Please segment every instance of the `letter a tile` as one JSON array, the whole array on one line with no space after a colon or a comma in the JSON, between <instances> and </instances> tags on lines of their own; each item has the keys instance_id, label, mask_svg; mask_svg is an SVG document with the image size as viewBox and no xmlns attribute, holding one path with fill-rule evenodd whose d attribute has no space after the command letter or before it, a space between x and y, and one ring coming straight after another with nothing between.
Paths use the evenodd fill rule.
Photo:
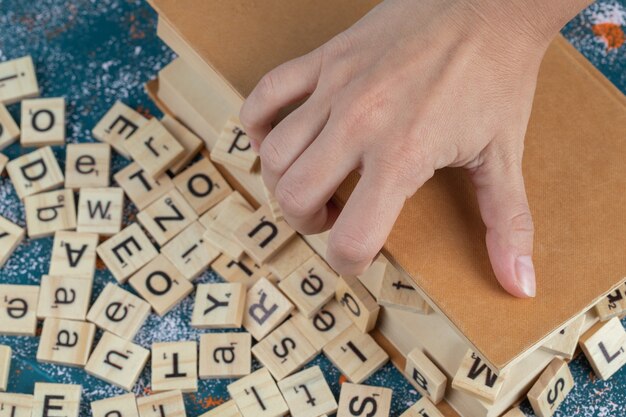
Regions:
<instances>
[{"instance_id":1,"label":"letter a tile","mask_svg":"<svg viewBox=\"0 0 626 417\"><path fill-rule=\"evenodd\" d=\"M39 362L50 363L81 367L85 366L90 353L96 329L95 324L63 319L47 318L44 323L36 358Z\"/></svg>"},{"instance_id":2,"label":"letter a tile","mask_svg":"<svg viewBox=\"0 0 626 417\"><path fill-rule=\"evenodd\" d=\"M200 337L200 350L199 375L201 379L218 378L238 378L251 374L251 347L252 339L249 333L241 332L236 333L218 333L202 334Z\"/></svg>"}]
</instances>

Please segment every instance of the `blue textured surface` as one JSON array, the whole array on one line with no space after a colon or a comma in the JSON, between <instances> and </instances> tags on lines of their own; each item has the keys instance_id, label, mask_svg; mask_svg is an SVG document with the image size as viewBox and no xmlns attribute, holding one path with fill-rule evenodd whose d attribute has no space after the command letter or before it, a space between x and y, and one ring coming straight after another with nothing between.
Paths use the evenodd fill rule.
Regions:
<instances>
[{"instance_id":1,"label":"blue textured surface","mask_svg":"<svg viewBox=\"0 0 626 417\"><path fill-rule=\"evenodd\" d=\"M158 70L172 60L175 55L156 38L156 16L144 1L116 0L38 0L0 0L0 61L30 54L34 60L43 97L65 96L67 103L68 142L92 142L91 129L117 98L148 114L160 115L143 90L143 83L156 74ZM597 2L566 26L562 33L580 50L622 91L626 93L626 45L622 45L626 19L626 0ZM0 337L0 343L10 345L14 349L13 368L8 391L31 393L35 381L50 381L82 384L84 388L81 416L91 416L89 405L91 401L124 393L122 391L87 375L81 370L59 366L39 364L35 360L38 338ZM626 416L626 370L622 370L607 382L596 380L586 360L581 357L570 364L576 380L575 389L556 415L563 416ZM0 283L39 284L40 277L48 271L51 239L26 240L0 271ZM154 341L197 339L198 331L188 326L193 301L189 298L162 319L152 315L137 337L136 341L147 348ZM384 385L394 389L392 416L396 417L419 397L394 368L388 365L366 382L375 385ZM185 395L189 417L197 416L228 397L225 388L229 380L201 381L198 394ZM23 210L8 179L3 176L0 180L0 214L23 226L25 222ZM324 357L319 357L312 363L321 365L334 391L338 395L340 374ZM98 294L102 287L113 279L107 271L97 270L94 294ZM135 392L141 395L149 392L149 367L142 375ZM25 151L14 145L4 151L11 159ZM116 171L127 162L116 156L112 167ZM207 272L200 281L219 280L215 274ZM59 147L54 151L63 167L64 151ZM14 117L19 121L19 104L9 108ZM129 204L125 213L131 217L136 210Z\"/></svg>"}]
</instances>

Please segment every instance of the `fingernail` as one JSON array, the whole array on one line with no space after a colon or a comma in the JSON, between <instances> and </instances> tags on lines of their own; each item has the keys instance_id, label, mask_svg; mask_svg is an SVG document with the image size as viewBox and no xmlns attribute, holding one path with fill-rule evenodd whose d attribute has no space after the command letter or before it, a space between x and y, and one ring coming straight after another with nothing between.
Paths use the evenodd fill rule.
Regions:
<instances>
[{"instance_id":1,"label":"fingernail","mask_svg":"<svg viewBox=\"0 0 626 417\"><path fill-rule=\"evenodd\" d=\"M535 272L531 256L517 256L515 265L517 284L523 293L529 297L535 297L536 293L536 283Z\"/></svg>"}]
</instances>

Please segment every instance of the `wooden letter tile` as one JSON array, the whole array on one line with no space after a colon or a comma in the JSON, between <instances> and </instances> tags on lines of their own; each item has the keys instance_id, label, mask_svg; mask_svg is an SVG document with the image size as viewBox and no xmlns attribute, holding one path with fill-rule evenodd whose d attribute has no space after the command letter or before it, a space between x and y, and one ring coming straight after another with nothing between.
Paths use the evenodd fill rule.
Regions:
<instances>
[{"instance_id":1,"label":"wooden letter tile","mask_svg":"<svg viewBox=\"0 0 626 417\"><path fill-rule=\"evenodd\" d=\"M0 334L20 336L33 336L36 334L37 320L37 308L39 293L39 287L37 286L0 284Z\"/></svg>"},{"instance_id":2,"label":"wooden letter tile","mask_svg":"<svg viewBox=\"0 0 626 417\"><path fill-rule=\"evenodd\" d=\"M269 273L266 268L257 264L249 257L245 255L239 260L233 259L226 255L223 254L211 264L212 269L221 276L228 282L244 284L246 288L250 288L252 286L262 277L267 277Z\"/></svg>"},{"instance_id":3,"label":"wooden letter tile","mask_svg":"<svg viewBox=\"0 0 626 417\"><path fill-rule=\"evenodd\" d=\"M526 417L526 413L525 415L520 409L516 407L510 410L505 414L501 417Z\"/></svg>"},{"instance_id":4,"label":"wooden letter tile","mask_svg":"<svg viewBox=\"0 0 626 417\"><path fill-rule=\"evenodd\" d=\"M155 117L140 128L133 137L125 142L125 147L130 155L145 171L150 177L157 178L166 172L177 160L184 153L184 149L180 144L164 126Z\"/></svg>"},{"instance_id":5,"label":"wooden letter tile","mask_svg":"<svg viewBox=\"0 0 626 417\"><path fill-rule=\"evenodd\" d=\"M139 221L155 240L161 246L165 244L197 219L198 217L192 207L187 203L179 192L175 190L171 190L158 199L145 209L138 213L137 217Z\"/></svg>"},{"instance_id":6,"label":"wooden letter tile","mask_svg":"<svg viewBox=\"0 0 626 417\"><path fill-rule=\"evenodd\" d=\"M129 154L125 147L125 142L135 134L137 130L148 122L143 116L123 103L118 101L103 117L93 129L92 132L93 136L99 140L110 144L120 154L128 158Z\"/></svg>"},{"instance_id":7,"label":"wooden letter tile","mask_svg":"<svg viewBox=\"0 0 626 417\"><path fill-rule=\"evenodd\" d=\"M362 382L379 369L387 362L389 358L387 354L375 341L369 334L361 333L359 329L352 325L340 335L323 348L324 353L328 358L350 381L358 384Z\"/></svg>"},{"instance_id":8,"label":"wooden letter tile","mask_svg":"<svg viewBox=\"0 0 626 417\"><path fill-rule=\"evenodd\" d=\"M199 375L201 379L218 378L239 378L251 374L251 334L242 332L240 333L218 333L202 334L200 337L200 352Z\"/></svg>"},{"instance_id":9,"label":"wooden letter tile","mask_svg":"<svg viewBox=\"0 0 626 417\"><path fill-rule=\"evenodd\" d=\"M573 322L559 332L552 336L541 348L556 355L558 355L566 359L572 359L573 355L575 351L582 328L585 322L585 315L583 314Z\"/></svg>"},{"instance_id":10,"label":"wooden letter tile","mask_svg":"<svg viewBox=\"0 0 626 417\"><path fill-rule=\"evenodd\" d=\"M425 397L423 397L403 413L400 417L444 417L443 415L429 399Z\"/></svg>"},{"instance_id":11,"label":"wooden letter tile","mask_svg":"<svg viewBox=\"0 0 626 417\"><path fill-rule=\"evenodd\" d=\"M257 341L262 339L285 320L294 307L288 299L269 281L265 278L262 278L248 290L243 322L244 327L248 330Z\"/></svg>"},{"instance_id":12,"label":"wooden letter tile","mask_svg":"<svg viewBox=\"0 0 626 417\"><path fill-rule=\"evenodd\" d=\"M1 216L0 217L0 266L1 268L23 240L25 233L24 229Z\"/></svg>"},{"instance_id":13,"label":"wooden letter tile","mask_svg":"<svg viewBox=\"0 0 626 417\"><path fill-rule=\"evenodd\" d=\"M81 188L80 193L78 212L77 230L80 232L86 232L97 233L103 236L111 236L120 232L122 225L124 201L124 191L120 188Z\"/></svg>"},{"instance_id":14,"label":"wooden letter tile","mask_svg":"<svg viewBox=\"0 0 626 417\"><path fill-rule=\"evenodd\" d=\"M228 391L232 398L236 403L243 417L281 417L286 415L289 411L288 407L283 398L274 380L269 372L266 368L262 368L257 371L227 386Z\"/></svg>"},{"instance_id":15,"label":"wooden letter tile","mask_svg":"<svg viewBox=\"0 0 626 417\"><path fill-rule=\"evenodd\" d=\"M202 216L199 221L207 228L204 238L224 253L234 259L241 259L244 254L243 248L233 235L234 232L253 211L249 203L237 192L233 192L227 197Z\"/></svg>"},{"instance_id":16,"label":"wooden letter tile","mask_svg":"<svg viewBox=\"0 0 626 417\"><path fill-rule=\"evenodd\" d=\"M92 402L91 407L93 417L137 417L139 416L137 408L136 399L134 394L126 394L123 395Z\"/></svg>"},{"instance_id":17,"label":"wooden letter tile","mask_svg":"<svg viewBox=\"0 0 626 417\"><path fill-rule=\"evenodd\" d=\"M64 177L54 154L50 147L45 147L12 160L7 164L6 169L9 176L19 198L23 200L25 197L62 186L64 181Z\"/></svg>"},{"instance_id":18,"label":"wooden letter tile","mask_svg":"<svg viewBox=\"0 0 626 417\"><path fill-rule=\"evenodd\" d=\"M319 256L315 255L303 264L285 279L278 284L279 288L291 299L298 309L300 313L309 318L313 316L320 308L334 297L338 276Z\"/></svg>"},{"instance_id":19,"label":"wooden letter tile","mask_svg":"<svg viewBox=\"0 0 626 417\"><path fill-rule=\"evenodd\" d=\"M443 399L447 384L447 376L419 349L415 347L407 356L405 371L406 376L409 381L423 396L427 396L434 404L438 404Z\"/></svg>"},{"instance_id":20,"label":"wooden letter tile","mask_svg":"<svg viewBox=\"0 0 626 417\"><path fill-rule=\"evenodd\" d=\"M27 229L29 237L34 239L49 236L60 230L70 230L76 228L76 211L73 191L65 189L64 190L52 191L26 197L24 201L26 216Z\"/></svg>"},{"instance_id":21,"label":"wooden letter tile","mask_svg":"<svg viewBox=\"0 0 626 417\"><path fill-rule=\"evenodd\" d=\"M241 414L234 400L230 400L214 408L206 413L203 414L199 417L241 417Z\"/></svg>"},{"instance_id":22,"label":"wooden letter tile","mask_svg":"<svg viewBox=\"0 0 626 417\"><path fill-rule=\"evenodd\" d=\"M97 253L119 283L123 283L133 274L157 256L158 252L154 246L137 223L133 223L114 236L103 243L97 248Z\"/></svg>"},{"instance_id":23,"label":"wooden letter tile","mask_svg":"<svg viewBox=\"0 0 626 417\"><path fill-rule=\"evenodd\" d=\"M145 172L138 164L133 162L115 174L114 178L116 182L124 191L128 197L139 210L142 210L174 187L170 178L165 174L157 179L154 179L145 173Z\"/></svg>"},{"instance_id":24,"label":"wooden letter tile","mask_svg":"<svg viewBox=\"0 0 626 417\"><path fill-rule=\"evenodd\" d=\"M21 101L21 131L20 142L23 147L35 147L58 145L63 145L65 142L65 98L39 98Z\"/></svg>"},{"instance_id":25,"label":"wooden letter tile","mask_svg":"<svg viewBox=\"0 0 626 417\"><path fill-rule=\"evenodd\" d=\"M32 417L33 401L33 396L31 395L8 393L0 393L0 417Z\"/></svg>"},{"instance_id":26,"label":"wooden letter tile","mask_svg":"<svg viewBox=\"0 0 626 417\"><path fill-rule=\"evenodd\" d=\"M291 320L286 321L253 347L252 352L259 361L267 368L278 382L288 376L302 367L316 356L318 352L308 341L306 337L299 331L295 323Z\"/></svg>"},{"instance_id":27,"label":"wooden letter tile","mask_svg":"<svg viewBox=\"0 0 626 417\"><path fill-rule=\"evenodd\" d=\"M502 375L498 376L475 352L470 349L466 353L457 372L454 377L452 383L452 387L465 392L484 401L489 404L494 404L505 380Z\"/></svg>"},{"instance_id":28,"label":"wooden letter tile","mask_svg":"<svg viewBox=\"0 0 626 417\"><path fill-rule=\"evenodd\" d=\"M176 174L182 171L194 158L204 146L204 142L197 136L174 118L166 114L161 121L162 124L167 130L178 142L183 148L183 153L178 157L176 161L169 169L172 173Z\"/></svg>"},{"instance_id":29,"label":"wooden letter tile","mask_svg":"<svg viewBox=\"0 0 626 417\"><path fill-rule=\"evenodd\" d=\"M94 324L77 321L52 318L47 318L44 323L39 345L36 357L39 362L59 364L71 366L83 367L86 365L92 346L96 328Z\"/></svg>"},{"instance_id":30,"label":"wooden letter tile","mask_svg":"<svg viewBox=\"0 0 626 417\"><path fill-rule=\"evenodd\" d=\"M579 342L581 347L597 376L605 381L626 364L626 331L622 325L618 318L613 318L604 323L598 323L591 328L581 337Z\"/></svg>"},{"instance_id":31,"label":"wooden letter tile","mask_svg":"<svg viewBox=\"0 0 626 417\"><path fill-rule=\"evenodd\" d=\"M198 215L203 214L232 193L232 188L212 163L208 159L203 158L175 177L173 181L176 187L194 209Z\"/></svg>"},{"instance_id":32,"label":"wooden letter tile","mask_svg":"<svg viewBox=\"0 0 626 417\"><path fill-rule=\"evenodd\" d=\"M137 332L143 324L150 313L150 305L138 297L110 282L103 290L87 314L87 320L95 324L99 327L125 339L132 340Z\"/></svg>"},{"instance_id":33,"label":"wooden letter tile","mask_svg":"<svg viewBox=\"0 0 626 417\"><path fill-rule=\"evenodd\" d=\"M80 385L60 384L44 383L36 382L34 389L34 395L33 402L34 404L32 417L50 417L54 416L75 417L79 416L81 396L83 390Z\"/></svg>"},{"instance_id":34,"label":"wooden letter tile","mask_svg":"<svg viewBox=\"0 0 626 417\"><path fill-rule=\"evenodd\" d=\"M137 404L140 417L186 417L186 413L184 401L181 391L176 390L138 398L137 400Z\"/></svg>"},{"instance_id":35,"label":"wooden letter tile","mask_svg":"<svg viewBox=\"0 0 626 417\"><path fill-rule=\"evenodd\" d=\"M287 277L306 261L314 255L316 254L307 243L300 236L296 235L278 252L271 258L266 261L265 265L269 271L279 279L281 280Z\"/></svg>"},{"instance_id":36,"label":"wooden letter tile","mask_svg":"<svg viewBox=\"0 0 626 417\"><path fill-rule=\"evenodd\" d=\"M162 252L186 279L192 281L205 271L211 264L216 259L220 256L220 251L204 239L203 236L206 230L198 221L195 221L169 242L162 248Z\"/></svg>"},{"instance_id":37,"label":"wooden letter tile","mask_svg":"<svg viewBox=\"0 0 626 417\"><path fill-rule=\"evenodd\" d=\"M614 317L617 317L626 312L626 283L610 293L595 306L595 310L602 321L606 321Z\"/></svg>"},{"instance_id":38,"label":"wooden letter tile","mask_svg":"<svg viewBox=\"0 0 626 417\"><path fill-rule=\"evenodd\" d=\"M326 305L311 318L307 318L299 312L294 314L291 319L309 340L316 350L320 350L351 326L352 322L340 306L335 300L332 300Z\"/></svg>"},{"instance_id":39,"label":"wooden letter tile","mask_svg":"<svg viewBox=\"0 0 626 417\"><path fill-rule=\"evenodd\" d=\"M92 291L92 280L88 278L67 276L51 276L43 275L41 281L37 313L38 318L53 318L84 321L89 307Z\"/></svg>"},{"instance_id":40,"label":"wooden letter tile","mask_svg":"<svg viewBox=\"0 0 626 417\"><path fill-rule=\"evenodd\" d=\"M10 114L4 105L0 102L0 150L2 150L9 146L16 141L20 134L19 128Z\"/></svg>"},{"instance_id":41,"label":"wooden letter tile","mask_svg":"<svg viewBox=\"0 0 626 417\"><path fill-rule=\"evenodd\" d=\"M155 343L152 346L152 374L151 387L154 392L160 392L172 390L180 390L183 392L196 392L198 388L197 383L198 376L197 373L198 366L197 355L197 345L195 341L181 342Z\"/></svg>"},{"instance_id":42,"label":"wooden letter tile","mask_svg":"<svg viewBox=\"0 0 626 417\"><path fill-rule=\"evenodd\" d=\"M318 417L324 414L331 414L337 411L337 403L329 386L322 372L318 366L315 366L299 372L277 383L283 396L289 407L292 417Z\"/></svg>"},{"instance_id":43,"label":"wooden letter tile","mask_svg":"<svg viewBox=\"0 0 626 417\"><path fill-rule=\"evenodd\" d=\"M108 332L104 332L102 337L91 355L85 368L87 373L95 377L117 386L127 391L131 391L144 368L150 355L150 351L129 341L114 335Z\"/></svg>"},{"instance_id":44,"label":"wooden letter tile","mask_svg":"<svg viewBox=\"0 0 626 417\"><path fill-rule=\"evenodd\" d=\"M25 56L23 57L0 63L0 77L3 81L0 87L0 102L8 105L19 101L25 98L35 97L39 95L39 90L35 70L31 56Z\"/></svg>"},{"instance_id":45,"label":"wooden letter tile","mask_svg":"<svg viewBox=\"0 0 626 417\"><path fill-rule=\"evenodd\" d=\"M392 395L393 391L388 388L348 383L343 383L341 387L337 417L369 416L372 417L389 417Z\"/></svg>"},{"instance_id":46,"label":"wooden letter tile","mask_svg":"<svg viewBox=\"0 0 626 417\"><path fill-rule=\"evenodd\" d=\"M375 327L377 320L380 308L372 296L356 277L352 276L342 276L337 282L336 292L335 297L348 315L353 321L357 328L363 332L369 332Z\"/></svg>"},{"instance_id":47,"label":"wooden letter tile","mask_svg":"<svg viewBox=\"0 0 626 417\"><path fill-rule=\"evenodd\" d=\"M427 313L430 309L429 305L419 294L411 283L410 278L387 262L384 276L378 294L378 304L388 307L418 313Z\"/></svg>"},{"instance_id":48,"label":"wooden letter tile","mask_svg":"<svg viewBox=\"0 0 626 417\"><path fill-rule=\"evenodd\" d=\"M295 236L296 232L283 220L275 221L268 206L261 206L255 213L251 215L239 226L235 232L235 237L250 256L258 262L262 263L271 257L287 244L289 240Z\"/></svg>"},{"instance_id":49,"label":"wooden letter tile","mask_svg":"<svg viewBox=\"0 0 626 417\"><path fill-rule=\"evenodd\" d=\"M95 270L96 258L96 251L98 243L98 235L94 233L82 233L67 231L60 231L55 233L50 263L49 274L55 276L72 277L93 278Z\"/></svg>"},{"instance_id":50,"label":"wooden letter tile","mask_svg":"<svg viewBox=\"0 0 626 417\"><path fill-rule=\"evenodd\" d=\"M572 389L574 385L574 381L568 365L561 358L555 358L544 371L528 393L528 398L533 409L538 417L549 417L553 415L556 410Z\"/></svg>"},{"instance_id":51,"label":"wooden letter tile","mask_svg":"<svg viewBox=\"0 0 626 417\"><path fill-rule=\"evenodd\" d=\"M204 329L227 328L237 328L241 327L246 303L246 289L244 285L240 283L208 283L198 285L196 291L196 297L191 322L192 327Z\"/></svg>"},{"instance_id":52,"label":"wooden letter tile","mask_svg":"<svg viewBox=\"0 0 626 417\"><path fill-rule=\"evenodd\" d=\"M218 140L211 152L211 159L221 164L248 172L252 172L256 167L259 159L257 154L252 148L249 138L237 118L231 118L224 127Z\"/></svg>"},{"instance_id":53,"label":"wooden letter tile","mask_svg":"<svg viewBox=\"0 0 626 417\"><path fill-rule=\"evenodd\" d=\"M111 146L105 143L83 143L81 144L68 144L66 148L65 187L74 190L87 187L108 187L110 182L110 174Z\"/></svg>"},{"instance_id":54,"label":"wooden letter tile","mask_svg":"<svg viewBox=\"0 0 626 417\"><path fill-rule=\"evenodd\" d=\"M5 392L8 386L8 380L11 367L12 350L10 346L0 345L0 391Z\"/></svg>"},{"instance_id":55,"label":"wooden letter tile","mask_svg":"<svg viewBox=\"0 0 626 417\"><path fill-rule=\"evenodd\" d=\"M129 279L129 283L152 307L157 314L162 317L179 303L192 292L194 288L192 283L183 277L169 260L161 253L132 277Z\"/></svg>"}]
</instances>

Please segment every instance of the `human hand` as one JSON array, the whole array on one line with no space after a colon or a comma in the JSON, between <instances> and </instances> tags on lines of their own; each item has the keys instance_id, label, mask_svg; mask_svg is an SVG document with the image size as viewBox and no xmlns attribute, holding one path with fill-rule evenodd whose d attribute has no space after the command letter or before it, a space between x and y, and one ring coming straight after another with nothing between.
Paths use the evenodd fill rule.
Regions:
<instances>
[{"instance_id":1,"label":"human hand","mask_svg":"<svg viewBox=\"0 0 626 417\"><path fill-rule=\"evenodd\" d=\"M361 274L382 247L405 202L439 169L448 166L466 168L476 189L481 215L487 229L486 242L494 273L505 290L518 297L535 296L535 274L532 261L533 224L525 192L521 168L524 136L529 118L539 66L547 45L563 24L588 2L584 0L498 2L491 0L386 0L346 31L309 54L283 64L266 75L246 100L240 118L261 158L263 179L282 207L286 221L305 235L330 229L328 261L341 274ZM355 169L361 173L360 181L341 212L329 202L339 185ZM281 109L306 98L303 104L275 126L271 127Z\"/></svg>"}]
</instances>

